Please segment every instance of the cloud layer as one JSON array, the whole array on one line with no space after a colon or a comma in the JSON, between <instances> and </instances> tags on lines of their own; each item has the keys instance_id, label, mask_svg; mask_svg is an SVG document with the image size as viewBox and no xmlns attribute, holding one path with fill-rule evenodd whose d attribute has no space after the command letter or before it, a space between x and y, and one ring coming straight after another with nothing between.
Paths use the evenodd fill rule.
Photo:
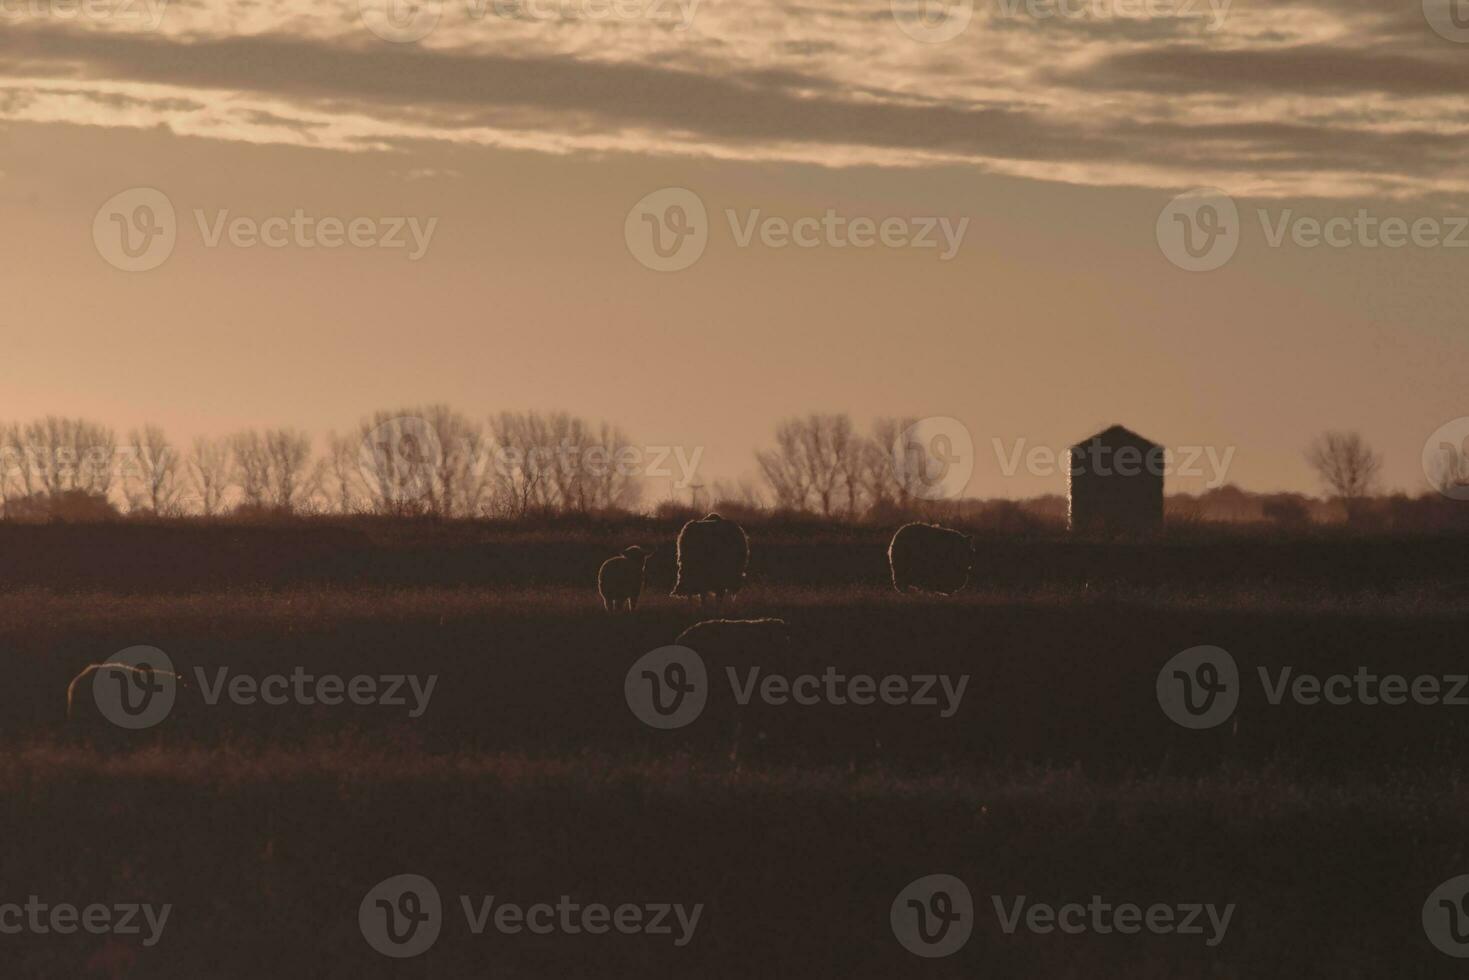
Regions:
<instances>
[{"instance_id":1,"label":"cloud layer","mask_svg":"<svg viewBox=\"0 0 1469 980\"><path fill-rule=\"evenodd\" d=\"M420 0L366 0L304 7L288 0L234 6L213 0L162 7L157 0L0 0L0 119L166 128L183 135L371 152L438 140L557 153L624 152L901 168L963 163L990 172L1078 183L1173 188L1212 184L1242 195L1323 197L1461 195L1469 188L1465 171L1469 50L1429 26L1449 10L1362 2L1283 5L1210 0L977 0L964 25L965 8L928 0L816 0Z\"/></svg>"}]
</instances>

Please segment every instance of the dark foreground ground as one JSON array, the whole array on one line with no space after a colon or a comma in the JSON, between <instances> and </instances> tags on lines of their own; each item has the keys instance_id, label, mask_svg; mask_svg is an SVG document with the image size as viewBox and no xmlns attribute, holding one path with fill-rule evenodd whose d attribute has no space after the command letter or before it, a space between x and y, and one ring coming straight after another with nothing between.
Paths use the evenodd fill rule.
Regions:
<instances>
[{"instance_id":1,"label":"dark foreground ground","mask_svg":"<svg viewBox=\"0 0 1469 980\"><path fill-rule=\"evenodd\" d=\"M561 565L539 585L382 581L288 563L268 573L210 563L191 588L177 569L150 579L161 551L110 555L107 589L27 588L0 596L0 729L10 750L0 762L0 902L171 903L162 938L0 934L0 977L547 977L566 976L1401 977L1454 975L1465 967L1429 945L1419 916L1430 891L1469 868L1469 796L1460 778L1469 706L1269 704L1256 672L1462 674L1468 611L1457 554L1438 541L1301 541L1296 565L1287 542L1189 542L1190 557L1134 551L1105 575L1039 565L1007 585L991 570L975 593L949 600L899 597L882 586L876 534L772 541L806 563L756 576L737 614L783 617L792 629L787 649L747 652L737 667L779 672L969 676L963 700L950 718L919 705L737 707L721 696L688 728L658 732L638 722L623 697L629 666L700 618L698 609L655 594L635 617L610 620ZM81 666L141 643L165 650L183 674L436 675L428 708L209 703L195 685L158 727L137 733L64 719L66 682ZM502 902L702 903L693 938L680 948L671 936L471 934L458 896ZM1003 932L992 902L1034 901L1235 905L1222 940L1192 935ZM392 960L370 949L358 926L358 905L379 880L406 872L432 879L447 906L441 938L419 958ZM1205 643L1229 650L1246 681L1230 723L1190 732L1165 717L1155 696L1158 671L1176 652ZM965 881L977 907L972 939L947 959L919 959L894 939L889 908L909 881L940 872ZM552 546L596 561L621 533L552 539ZM1382 561L1333 568L1320 551L1352 551ZM534 555L536 535L474 546ZM1216 562L1267 571L1218 581ZM78 546L58 536L51 568ZM1145 567L1179 564L1167 581Z\"/></svg>"}]
</instances>

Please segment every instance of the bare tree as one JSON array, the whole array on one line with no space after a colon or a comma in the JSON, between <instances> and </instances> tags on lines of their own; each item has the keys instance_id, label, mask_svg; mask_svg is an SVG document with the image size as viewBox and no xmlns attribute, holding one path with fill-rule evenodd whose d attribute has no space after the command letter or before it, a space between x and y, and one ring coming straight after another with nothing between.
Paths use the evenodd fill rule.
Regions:
<instances>
[{"instance_id":1,"label":"bare tree","mask_svg":"<svg viewBox=\"0 0 1469 980\"><path fill-rule=\"evenodd\" d=\"M366 508L366 496L364 480L361 470L360 439L349 435L343 436L334 432L328 434L326 455L319 461L314 471L312 481L316 492L324 499L327 508L342 514L356 513Z\"/></svg>"},{"instance_id":2,"label":"bare tree","mask_svg":"<svg viewBox=\"0 0 1469 980\"><path fill-rule=\"evenodd\" d=\"M132 509L146 509L159 516L168 516L178 513L182 488L180 476L181 462L179 455L161 428L148 423L142 430L133 430L129 437L131 443L129 465L124 478L124 492Z\"/></svg>"},{"instance_id":3,"label":"bare tree","mask_svg":"<svg viewBox=\"0 0 1469 980\"><path fill-rule=\"evenodd\" d=\"M211 518L220 512L230 481L230 451L226 442L198 435L193 441L187 465L188 481L198 499L201 512Z\"/></svg>"},{"instance_id":4,"label":"bare tree","mask_svg":"<svg viewBox=\"0 0 1469 980\"><path fill-rule=\"evenodd\" d=\"M863 479L870 499L875 507L908 510L920 499L919 492L922 487L923 464L911 465L908 461L915 450L921 454L923 448L904 445L905 433L919 421L913 418L884 417L875 420L872 427L872 435L864 454ZM901 454L906 463L899 465L898 459Z\"/></svg>"},{"instance_id":5,"label":"bare tree","mask_svg":"<svg viewBox=\"0 0 1469 980\"><path fill-rule=\"evenodd\" d=\"M302 506L308 496L311 453L311 438L306 434L292 428L278 428L265 431L264 443L267 460L267 484L270 501L276 507L288 513L294 512Z\"/></svg>"},{"instance_id":6,"label":"bare tree","mask_svg":"<svg viewBox=\"0 0 1469 980\"><path fill-rule=\"evenodd\" d=\"M243 505L255 508L261 508L267 505L270 491L270 454L264 437L259 431L251 430L231 435L229 442L233 484L239 489Z\"/></svg>"},{"instance_id":7,"label":"bare tree","mask_svg":"<svg viewBox=\"0 0 1469 980\"><path fill-rule=\"evenodd\" d=\"M1355 519L1360 515L1362 501L1375 489L1382 464L1381 456L1374 452L1356 432L1328 432L1318 437L1306 450L1305 458L1331 493L1342 500L1346 508L1349 520Z\"/></svg>"},{"instance_id":8,"label":"bare tree","mask_svg":"<svg viewBox=\"0 0 1469 980\"><path fill-rule=\"evenodd\" d=\"M113 482L116 451L115 435L110 428L81 419L48 416L21 426L12 426L7 433L7 452L16 462L22 493L28 495L40 492L53 496L73 490L106 497Z\"/></svg>"},{"instance_id":9,"label":"bare tree","mask_svg":"<svg viewBox=\"0 0 1469 980\"><path fill-rule=\"evenodd\" d=\"M859 478L863 440L854 431L849 417L844 414L813 414L801 419L786 420L776 430L776 449L757 452L757 462L780 507L812 511L830 518L840 500L846 499L849 511L856 512L860 485L851 482Z\"/></svg>"}]
</instances>

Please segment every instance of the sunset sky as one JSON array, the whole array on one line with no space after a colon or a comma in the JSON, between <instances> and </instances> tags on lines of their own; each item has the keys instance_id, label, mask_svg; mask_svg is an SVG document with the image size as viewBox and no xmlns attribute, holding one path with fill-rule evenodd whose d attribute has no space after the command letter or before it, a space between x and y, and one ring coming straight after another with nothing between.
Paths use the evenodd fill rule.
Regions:
<instances>
[{"instance_id":1,"label":"sunset sky","mask_svg":"<svg viewBox=\"0 0 1469 980\"><path fill-rule=\"evenodd\" d=\"M374 409L441 400L479 417L503 409L560 409L617 423L640 444L702 446L705 479L741 477L782 417L814 410L847 410L863 426L876 415L953 416L967 424L978 450L971 495L1016 497L1065 490L1065 476L1002 475L992 440L1060 448L1116 421L1170 446L1236 447L1227 479L1250 489L1318 490L1301 450L1322 429L1357 429L1385 456L1384 484L1416 493L1426 487L1419 455L1430 432L1469 411L1469 233L1454 218L1469 214L1469 12L1412 3L1071 0L1068 14L1041 0L977 0L966 26L949 40L915 39L910 7L871 0L617 0L552 0L428 0L415 9L341 3L102 0L0 0L0 268L5 420L55 412L93 417L122 429L153 420L179 440L261 424L344 431ZM952 259L936 248L739 244L751 220L819 218L966 223ZM1218 187L1238 205L1238 251L1213 272L1185 272L1159 246L1160 214L1177 193ZM664 187L691 190L707 211L707 249L681 272L647 269L627 237L635 204ZM117 269L93 236L103 204L138 187L160 191L177 214L172 253L146 272ZM246 244L210 236L234 218L289 219L307 219L432 228L423 248ZM1279 223L1360 213L1435 224L1449 242L1398 246L1270 244Z\"/></svg>"}]
</instances>

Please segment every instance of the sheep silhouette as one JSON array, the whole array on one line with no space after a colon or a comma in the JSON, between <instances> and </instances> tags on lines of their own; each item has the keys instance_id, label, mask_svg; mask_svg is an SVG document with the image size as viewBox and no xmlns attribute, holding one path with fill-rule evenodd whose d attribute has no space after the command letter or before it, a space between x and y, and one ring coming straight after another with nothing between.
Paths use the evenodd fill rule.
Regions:
<instances>
[{"instance_id":1,"label":"sheep silhouette","mask_svg":"<svg viewBox=\"0 0 1469 980\"><path fill-rule=\"evenodd\" d=\"M636 545L627 548L620 554L606 560L600 567L598 575L598 590L606 610L615 614L625 609L630 612L636 609L644 583L645 566L650 552Z\"/></svg>"},{"instance_id":2,"label":"sheep silhouette","mask_svg":"<svg viewBox=\"0 0 1469 980\"><path fill-rule=\"evenodd\" d=\"M122 662L112 661L88 664L69 682L66 693L66 717L69 723L101 724L104 720L88 690L84 696L79 697L79 692L92 684L97 673L104 670L133 679L141 686L150 685L155 678L166 677L173 679L176 691L188 689L189 685L185 675L166 670L134 665Z\"/></svg>"},{"instance_id":3,"label":"sheep silhouette","mask_svg":"<svg viewBox=\"0 0 1469 980\"><path fill-rule=\"evenodd\" d=\"M725 595L736 596L742 587L749 559L749 542L744 530L736 523L726 520L716 513L711 513L701 519L687 522L680 531L677 540L677 578L671 595L678 597L698 596L702 607L706 596L712 595L718 609Z\"/></svg>"},{"instance_id":4,"label":"sheep silhouette","mask_svg":"<svg viewBox=\"0 0 1469 980\"><path fill-rule=\"evenodd\" d=\"M967 585L973 562L973 538L958 531L935 524L909 523L898 529L892 538L888 553L893 586L899 593L912 589L952 595Z\"/></svg>"},{"instance_id":5,"label":"sheep silhouette","mask_svg":"<svg viewBox=\"0 0 1469 980\"><path fill-rule=\"evenodd\" d=\"M740 672L754 666L766 667L785 664L789 658L791 635L787 622L776 617L743 620L725 619L703 620L685 629L675 640L676 645L689 648L700 655L712 685L730 669ZM757 739L765 735L760 726L760 706L755 703L742 707L735 704L729 691L718 698L711 696L700 723L720 741L727 740L729 761L738 766L745 734L747 713L754 713L753 730Z\"/></svg>"}]
</instances>

